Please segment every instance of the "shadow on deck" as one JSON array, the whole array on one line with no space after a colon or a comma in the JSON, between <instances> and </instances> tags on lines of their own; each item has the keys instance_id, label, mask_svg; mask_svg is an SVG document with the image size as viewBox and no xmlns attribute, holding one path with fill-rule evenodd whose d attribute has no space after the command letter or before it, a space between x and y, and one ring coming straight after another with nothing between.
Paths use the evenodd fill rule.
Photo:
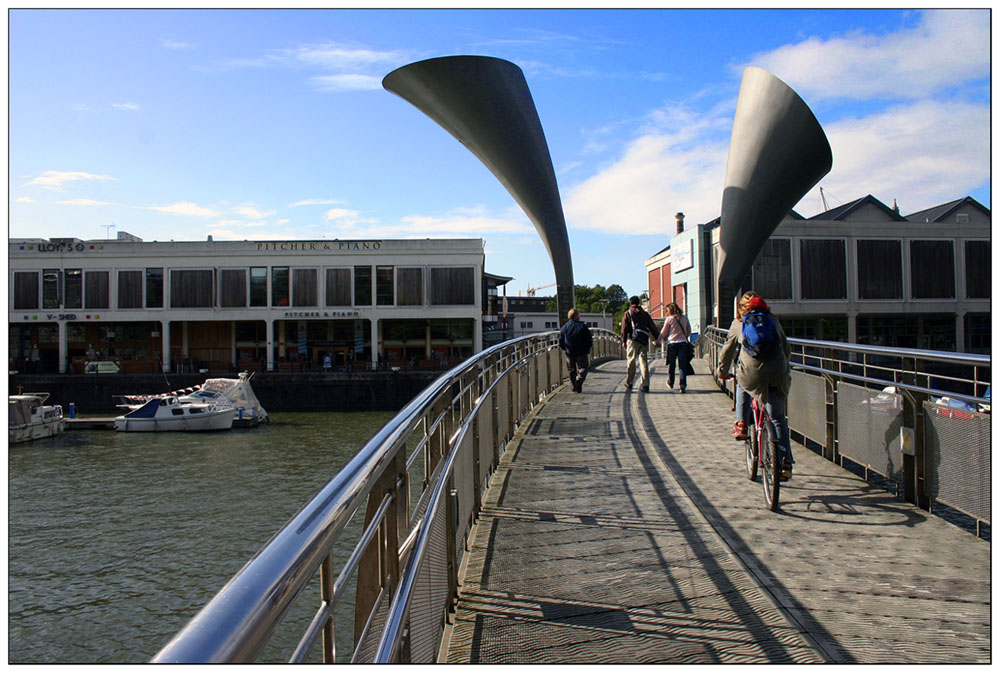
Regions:
<instances>
[{"instance_id":1,"label":"shadow on deck","mask_svg":"<svg viewBox=\"0 0 1000 673\"><path fill-rule=\"evenodd\" d=\"M747 480L741 444L730 439L731 401L718 390L701 360L684 396L667 388L663 362L654 362L651 392L625 391L623 361L612 361L592 370L580 395L564 386L528 417L512 441L492 481L470 550L465 556L463 582L442 658L455 663L984 663L990 661L990 544L898 499L797 444L795 477L782 487L780 512L765 509L760 483Z\"/></svg>"}]
</instances>

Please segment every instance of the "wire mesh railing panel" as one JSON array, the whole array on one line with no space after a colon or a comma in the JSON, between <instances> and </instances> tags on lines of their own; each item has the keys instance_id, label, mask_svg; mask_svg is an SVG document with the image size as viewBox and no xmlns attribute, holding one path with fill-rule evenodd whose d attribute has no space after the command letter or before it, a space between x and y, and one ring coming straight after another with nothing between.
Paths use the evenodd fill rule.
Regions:
<instances>
[{"instance_id":1,"label":"wire mesh railing panel","mask_svg":"<svg viewBox=\"0 0 1000 673\"><path fill-rule=\"evenodd\" d=\"M369 664L374 662L374 657L380 636L384 628L390 607L389 594L384 590L380 594L373 609L372 617L361 641L355 651L351 663Z\"/></svg>"},{"instance_id":2,"label":"wire mesh railing panel","mask_svg":"<svg viewBox=\"0 0 1000 673\"><path fill-rule=\"evenodd\" d=\"M496 443L503 444L511 435L512 431L511 410L513 405L510 402L511 389L510 388L510 377L505 377L497 383L495 390L495 398L497 426L495 431Z\"/></svg>"},{"instance_id":3,"label":"wire mesh railing panel","mask_svg":"<svg viewBox=\"0 0 1000 673\"><path fill-rule=\"evenodd\" d=\"M826 380L820 377L795 371L791 373L792 380L789 397L794 400L794 404L788 404L788 417L789 427L795 431L821 444L825 443L826 431Z\"/></svg>"},{"instance_id":4,"label":"wire mesh railing panel","mask_svg":"<svg viewBox=\"0 0 1000 673\"><path fill-rule=\"evenodd\" d=\"M487 399L477 415L476 425L477 437L477 460L478 464L477 481L481 486L481 490L485 490L487 482L493 468L492 462L493 458L495 435L493 423L494 409L493 393L489 393L489 399ZM481 493L477 493L477 498L481 496Z\"/></svg>"},{"instance_id":5,"label":"wire mesh railing panel","mask_svg":"<svg viewBox=\"0 0 1000 673\"><path fill-rule=\"evenodd\" d=\"M991 460L990 416L957 410L925 402L923 408L925 419L925 462L927 495L933 499L950 506L982 521L991 522L991 494L990 490Z\"/></svg>"},{"instance_id":6,"label":"wire mesh railing panel","mask_svg":"<svg viewBox=\"0 0 1000 673\"><path fill-rule=\"evenodd\" d=\"M457 556L456 565L460 562L465 547L464 543L471 524L475 502L477 497L474 486L473 472L475 468L473 448L473 432L466 432L458 450L454 471L454 482L457 493L457 517L455 537L455 543Z\"/></svg>"},{"instance_id":7,"label":"wire mesh railing panel","mask_svg":"<svg viewBox=\"0 0 1000 673\"><path fill-rule=\"evenodd\" d=\"M838 385L837 397L838 445L840 454L859 464L867 467L890 479L900 482L903 477L902 444L900 434L903 419L904 403L902 394L876 391L841 381Z\"/></svg>"},{"instance_id":8,"label":"wire mesh railing panel","mask_svg":"<svg viewBox=\"0 0 1000 673\"><path fill-rule=\"evenodd\" d=\"M436 661L437 652L444 623L444 612L446 608L449 591L448 572L447 507L439 507L431 524L429 545L420 565L407 619L409 635L410 663L432 663Z\"/></svg>"}]
</instances>

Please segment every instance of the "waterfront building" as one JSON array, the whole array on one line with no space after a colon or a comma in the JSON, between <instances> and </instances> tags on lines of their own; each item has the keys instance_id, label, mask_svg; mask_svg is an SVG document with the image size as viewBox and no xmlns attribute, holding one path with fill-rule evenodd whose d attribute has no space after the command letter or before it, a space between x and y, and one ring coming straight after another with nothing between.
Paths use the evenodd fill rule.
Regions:
<instances>
[{"instance_id":1,"label":"waterfront building","mask_svg":"<svg viewBox=\"0 0 1000 673\"><path fill-rule=\"evenodd\" d=\"M764 296L790 336L876 345L988 354L990 347L991 252L990 247L991 211L970 196L904 216L895 204L891 208L869 195L806 219L792 210L782 221L761 250L744 285ZM669 245L646 260L651 308L656 311L671 300L678 302L691 318L693 331L700 332L717 316L712 282L720 231L720 219L685 229L679 212L677 231Z\"/></svg>"},{"instance_id":2,"label":"waterfront building","mask_svg":"<svg viewBox=\"0 0 1000 673\"><path fill-rule=\"evenodd\" d=\"M223 241L148 242L120 231L117 240L83 240L71 238L9 240L9 350L12 370L48 372L82 372L86 360L114 359L124 372L189 371L296 371L332 368L387 368L405 365L429 367L460 361L481 350L485 261L483 239Z\"/></svg>"}]
</instances>

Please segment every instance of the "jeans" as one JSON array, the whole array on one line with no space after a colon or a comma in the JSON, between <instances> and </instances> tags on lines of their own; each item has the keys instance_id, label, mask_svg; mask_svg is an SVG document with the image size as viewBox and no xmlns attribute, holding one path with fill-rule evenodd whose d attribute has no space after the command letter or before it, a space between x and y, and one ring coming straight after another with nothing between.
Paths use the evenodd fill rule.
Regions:
<instances>
[{"instance_id":1,"label":"jeans","mask_svg":"<svg viewBox=\"0 0 1000 673\"><path fill-rule=\"evenodd\" d=\"M765 410L771 419L776 441L782 453L789 462L794 462L790 446L790 438L786 414L787 400L776 388L771 387L768 392L768 398L765 404ZM751 403L751 397L738 383L736 387L735 403L736 419L744 421L748 426L752 424L753 417Z\"/></svg>"},{"instance_id":2,"label":"jeans","mask_svg":"<svg viewBox=\"0 0 1000 673\"><path fill-rule=\"evenodd\" d=\"M582 386L587 374L587 369L589 365L589 359L587 355L572 355L566 354L566 359L570 382L575 390L579 390Z\"/></svg>"},{"instance_id":3,"label":"jeans","mask_svg":"<svg viewBox=\"0 0 1000 673\"><path fill-rule=\"evenodd\" d=\"M691 352L688 342L677 342L675 343L668 343L666 356L668 367L668 384L672 389L675 379L675 371L678 361L680 365L679 380L681 389L686 388L686 380L687 376L686 369L690 361Z\"/></svg>"},{"instance_id":4,"label":"jeans","mask_svg":"<svg viewBox=\"0 0 1000 673\"><path fill-rule=\"evenodd\" d=\"M631 386L635 376L637 360L638 361L641 380L641 386L644 390L649 388L648 350L648 344L637 344L634 340L629 340L627 347L627 364L626 385Z\"/></svg>"}]
</instances>

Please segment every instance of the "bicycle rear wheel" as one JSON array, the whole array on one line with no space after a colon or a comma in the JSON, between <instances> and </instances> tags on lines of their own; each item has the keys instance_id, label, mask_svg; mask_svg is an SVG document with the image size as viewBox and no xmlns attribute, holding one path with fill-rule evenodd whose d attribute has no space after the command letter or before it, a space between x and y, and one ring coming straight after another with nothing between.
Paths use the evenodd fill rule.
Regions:
<instances>
[{"instance_id":1,"label":"bicycle rear wheel","mask_svg":"<svg viewBox=\"0 0 1000 673\"><path fill-rule=\"evenodd\" d=\"M758 466L758 436L755 426L751 425L747 427L747 438L745 441L745 458L748 477L751 481L755 480L757 476Z\"/></svg>"},{"instance_id":2,"label":"bicycle rear wheel","mask_svg":"<svg viewBox=\"0 0 1000 673\"><path fill-rule=\"evenodd\" d=\"M763 423L767 433L762 433L762 440L766 443L763 449L763 473L762 477L766 505L772 511L777 511L779 503L780 487L780 452L776 440L771 422Z\"/></svg>"}]
</instances>

